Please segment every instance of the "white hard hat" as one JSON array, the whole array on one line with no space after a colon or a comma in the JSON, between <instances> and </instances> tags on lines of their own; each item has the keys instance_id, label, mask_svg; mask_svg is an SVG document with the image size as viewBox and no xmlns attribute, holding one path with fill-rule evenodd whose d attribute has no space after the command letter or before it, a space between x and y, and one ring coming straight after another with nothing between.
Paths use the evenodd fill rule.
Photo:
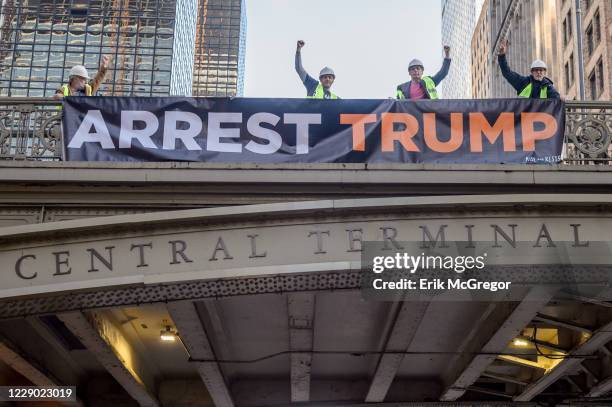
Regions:
<instances>
[{"instance_id":1,"label":"white hard hat","mask_svg":"<svg viewBox=\"0 0 612 407\"><path fill-rule=\"evenodd\" d=\"M531 65L531 70L539 68L539 69L543 69L547 70L547 66L545 62L541 60L534 60Z\"/></svg>"},{"instance_id":2,"label":"white hard hat","mask_svg":"<svg viewBox=\"0 0 612 407\"><path fill-rule=\"evenodd\" d=\"M324 75L332 75L335 79L335 75L334 70L328 67L324 67L320 72L319 77L323 76Z\"/></svg>"},{"instance_id":3,"label":"white hard hat","mask_svg":"<svg viewBox=\"0 0 612 407\"><path fill-rule=\"evenodd\" d=\"M91 79L88 75L87 69L82 65L77 65L73 67L72 67L70 71L69 76L77 76L82 77L86 79Z\"/></svg>"},{"instance_id":4,"label":"white hard hat","mask_svg":"<svg viewBox=\"0 0 612 407\"><path fill-rule=\"evenodd\" d=\"M423 68L424 68L424 65L422 61L418 59L414 59L410 61L408 68L409 70L413 67L419 66Z\"/></svg>"}]
</instances>

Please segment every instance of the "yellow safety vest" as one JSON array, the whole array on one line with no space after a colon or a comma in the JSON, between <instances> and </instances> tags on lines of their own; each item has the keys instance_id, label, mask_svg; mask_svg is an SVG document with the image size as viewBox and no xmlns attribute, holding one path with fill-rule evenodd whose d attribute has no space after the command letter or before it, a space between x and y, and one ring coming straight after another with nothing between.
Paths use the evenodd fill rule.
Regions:
<instances>
[{"instance_id":1,"label":"yellow safety vest","mask_svg":"<svg viewBox=\"0 0 612 407\"><path fill-rule=\"evenodd\" d=\"M66 96L71 96L70 93L69 85L62 85L63 95ZM92 87L88 84L85 85L86 96L92 96Z\"/></svg>"},{"instance_id":2,"label":"yellow safety vest","mask_svg":"<svg viewBox=\"0 0 612 407\"><path fill-rule=\"evenodd\" d=\"M421 78L425 84L425 89L430 99L434 100L439 99L435 83L432 78L428 76L425 76ZM410 82L404 84L406 89L402 89L403 85L398 86L396 97L398 99L409 99L409 86Z\"/></svg>"},{"instance_id":3,"label":"yellow safety vest","mask_svg":"<svg viewBox=\"0 0 612 407\"><path fill-rule=\"evenodd\" d=\"M62 88L63 96L71 96L70 93L69 85L62 85ZM92 96L92 87L88 84L85 85L86 96ZM58 106L56 110L60 111L62 110L62 106Z\"/></svg>"},{"instance_id":4,"label":"yellow safety vest","mask_svg":"<svg viewBox=\"0 0 612 407\"><path fill-rule=\"evenodd\" d=\"M518 96L521 97L526 98L530 98L532 92L533 84L530 82L519 94ZM548 86L546 85L541 87L540 92L539 98L546 99L547 99L547 92Z\"/></svg>"},{"instance_id":5,"label":"yellow safety vest","mask_svg":"<svg viewBox=\"0 0 612 407\"><path fill-rule=\"evenodd\" d=\"M307 98L320 99L325 99L325 92L323 87L321 83L319 83L313 95L311 96L307 96ZM330 99L338 99L338 96L337 96L331 92L330 93Z\"/></svg>"}]
</instances>

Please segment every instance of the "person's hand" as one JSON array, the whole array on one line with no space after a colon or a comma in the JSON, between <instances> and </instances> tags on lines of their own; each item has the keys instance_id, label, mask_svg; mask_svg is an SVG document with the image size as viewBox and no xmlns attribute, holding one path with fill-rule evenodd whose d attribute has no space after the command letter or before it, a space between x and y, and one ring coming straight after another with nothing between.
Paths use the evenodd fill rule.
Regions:
<instances>
[{"instance_id":1,"label":"person's hand","mask_svg":"<svg viewBox=\"0 0 612 407\"><path fill-rule=\"evenodd\" d=\"M302 47L304 47L305 43L303 40L298 40L297 43L297 50L301 50Z\"/></svg>"},{"instance_id":2,"label":"person's hand","mask_svg":"<svg viewBox=\"0 0 612 407\"><path fill-rule=\"evenodd\" d=\"M444 47L445 58L449 58L450 56L450 46L446 45Z\"/></svg>"},{"instance_id":3,"label":"person's hand","mask_svg":"<svg viewBox=\"0 0 612 407\"><path fill-rule=\"evenodd\" d=\"M507 51L507 39L503 39L502 41L501 39L500 45L498 51L498 55L505 55Z\"/></svg>"},{"instance_id":4,"label":"person's hand","mask_svg":"<svg viewBox=\"0 0 612 407\"><path fill-rule=\"evenodd\" d=\"M104 69L104 70L108 69L108 68L110 64L110 59L108 56L104 55L103 57L102 55L102 60L100 65L100 69Z\"/></svg>"}]
</instances>

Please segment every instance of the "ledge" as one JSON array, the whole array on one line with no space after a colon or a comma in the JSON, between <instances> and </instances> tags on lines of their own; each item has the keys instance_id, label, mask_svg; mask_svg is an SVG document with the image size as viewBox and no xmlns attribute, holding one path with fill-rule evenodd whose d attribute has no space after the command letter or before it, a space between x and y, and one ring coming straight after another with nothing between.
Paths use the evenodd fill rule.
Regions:
<instances>
[{"instance_id":1,"label":"ledge","mask_svg":"<svg viewBox=\"0 0 612 407\"><path fill-rule=\"evenodd\" d=\"M258 183L285 184L289 183L342 184L492 184L612 184L612 166L556 165L502 165L412 164L231 164L176 162L153 163L97 162L50 162L28 161L0 161L0 183L28 182L45 183L120 183L143 184L168 183L177 184L202 183Z\"/></svg>"}]
</instances>

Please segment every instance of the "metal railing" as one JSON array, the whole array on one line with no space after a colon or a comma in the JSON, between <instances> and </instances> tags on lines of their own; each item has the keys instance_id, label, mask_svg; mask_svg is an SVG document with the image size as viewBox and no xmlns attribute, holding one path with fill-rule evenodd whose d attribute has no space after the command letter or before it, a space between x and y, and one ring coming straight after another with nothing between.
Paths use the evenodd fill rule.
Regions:
<instances>
[{"instance_id":1,"label":"metal railing","mask_svg":"<svg viewBox=\"0 0 612 407\"><path fill-rule=\"evenodd\" d=\"M19 160L62 160L61 102L48 98L6 98L0 98L0 159ZM601 102L597 101L579 102L571 101L566 103L566 122L564 136L563 162L574 164L612 164L612 101Z\"/></svg>"},{"instance_id":2,"label":"metal railing","mask_svg":"<svg viewBox=\"0 0 612 407\"><path fill-rule=\"evenodd\" d=\"M5 97L0 99L0 159L27 160L60 160L62 156L61 103L51 98L35 98Z\"/></svg>"},{"instance_id":3,"label":"metal railing","mask_svg":"<svg viewBox=\"0 0 612 407\"><path fill-rule=\"evenodd\" d=\"M612 101L601 102L597 101L580 102L572 101L566 103L566 119L564 137L564 162L576 164L612 164Z\"/></svg>"}]
</instances>

